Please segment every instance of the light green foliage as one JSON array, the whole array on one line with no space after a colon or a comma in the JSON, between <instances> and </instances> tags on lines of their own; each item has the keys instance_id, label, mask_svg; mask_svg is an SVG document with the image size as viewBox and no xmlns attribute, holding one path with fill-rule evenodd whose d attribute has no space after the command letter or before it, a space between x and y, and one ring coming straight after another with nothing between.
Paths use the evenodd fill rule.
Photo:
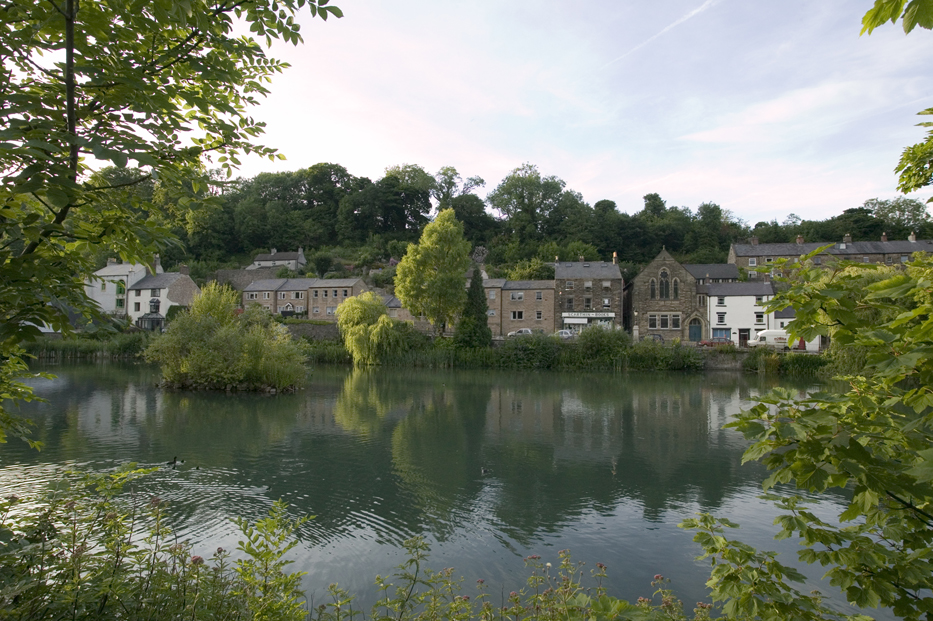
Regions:
<instances>
[{"instance_id":1,"label":"light green foliage","mask_svg":"<svg viewBox=\"0 0 933 621\"><path fill-rule=\"evenodd\" d=\"M900 196L893 199L885 200L875 198L867 200L863 206L871 210L874 216L884 221L887 226L916 232L931 220L925 204L918 200Z\"/></svg>"},{"instance_id":2,"label":"light green foliage","mask_svg":"<svg viewBox=\"0 0 933 621\"><path fill-rule=\"evenodd\" d=\"M779 388L728 426L739 430L754 443L745 453L744 461L759 460L772 472L763 485L765 489L788 483L811 494L821 494L833 487L847 489L852 497L836 520L820 520L797 496L776 501L787 513L778 519L778 538L797 536L805 548L798 554L804 562L823 564L832 583L843 590L850 602L861 607L888 607L901 619L925 619L933 615L933 485L933 304L933 258L918 255L903 271L887 272L886 277L866 285L866 274L881 271L876 266L852 266L827 274L800 264L792 266L800 271L788 291L776 296L772 309L792 304L797 311L791 332L805 338L831 333L838 346L862 348L865 366L855 374L840 378L850 387L841 394L816 393L799 400L790 392ZM741 569L742 561L726 557L707 539L703 541L707 551L733 567L715 570L726 575ZM714 593L743 607L749 599L748 586ZM703 523L700 531L711 532L711 523Z\"/></svg>"},{"instance_id":3,"label":"light green foliage","mask_svg":"<svg viewBox=\"0 0 933 621\"><path fill-rule=\"evenodd\" d=\"M244 558L231 563L228 552L219 547L209 559L195 554L189 542L181 542L168 526L165 501L143 494L120 494L125 487L136 487L150 470L136 470L131 466L108 475L69 475L57 483L54 490L36 498L0 498L0 617L12 619L137 620L186 619L273 620L306 618L298 590L302 573L287 574L283 555L295 544L292 535L303 520L290 520L283 502L274 502L268 517L253 525L237 520L246 540L238 547Z\"/></svg>"},{"instance_id":4,"label":"light green foliage","mask_svg":"<svg viewBox=\"0 0 933 621\"><path fill-rule=\"evenodd\" d=\"M464 348L481 348L490 347L492 336L488 323L487 314L488 307L479 266L474 265L472 278L467 293L466 301L457 326L454 339L457 346Z\"/></svg>"},{"instance_id":5,"label":"light green foliage","mask_svg":"<svg viewBox=\"0 0 933 621\"><path fill-rule=\"evenodd\" d=\"M381 297L372 292L366 292L340 304L337 309L338 327L346 349L350 353L356 365L378 365L390 358L397 357L412 349L422 345L421 339L426 338L415 333L411 324L392 320L388 315Z\"/></svg>"},{"instance_id":6,"label":"light green foliage","mask_svg":"<svg viewBox=\"0 0 933 621\"><path fill-rule=\"evenodd\" d=\"M546 262L537 257L520 261L507 271L509 280L553 280L555 276L555 270L553 262Z\"/></svg>"},{"instance_id":7,"label":"light green foliage","mask_svg":"<svg viewBox=\"0 0 933 621\"><path fill-rule=\"evenodd\" d=\"M159 209L170 204L185 209L205 196L201 190L210 180L203 167L211 161L230 172L244 151L275 158L275 150L251 144L263 129L247 112L267 90L265 84L286 65L266 56L263 45L240 34L247 30L270 46L273 38L294 44L301 41L294 15L304 6L323 19L342 14L324 0L259 0L245 4L212 0L138 2L131 0L40 2L9 2L0 7L0 48L3 52L0 85L5 104L0 111L0 308L0 392L4 402L28 396L16 360L20 341L37 336L36 324L70 332L66 306L91 317L100 313L84 292L84 278L93 271L92 259L102 248L127 260L148 261L170 236ZM90 175L89 163L96 161L132 171L115 184L113 175ZM160 184L160 206L133 188L155 180Z\"/></svg>"},{"instance_id":8,"label":"light green foliage","mask_svg":"<svg viewBox=\"0 0 933 621\"><path fill-rule=\"evenodd\" d=\"M396 295L413 314L426 316L437 333L462 310L466 295L465 286L465 273L469 265L470 244L463 237L463 227L456 219L453 209L447 209L440 212L435 220L425 227L418 244L412 244L398 265L395 279Z\"/></svg>"},{"instance_id":9,"label":"light green foliage","mask_svg":"<svg viewBox=\"0 0 933 621\"><path fill-rule=\"evenodd\" d=\"M205 386L220 390L229 385L241 385L252 390L270 386L279 390L300 386L305 374L302 352L285 327L274 321L268 311L254 304L241 314L237 312L238 293L228 287L209 282L194 300L189 311L178 316L168 327L166 333L155 340L145 351L146 359L160 363L164 380L172 384Z\"/></svg>"}]
</instances>

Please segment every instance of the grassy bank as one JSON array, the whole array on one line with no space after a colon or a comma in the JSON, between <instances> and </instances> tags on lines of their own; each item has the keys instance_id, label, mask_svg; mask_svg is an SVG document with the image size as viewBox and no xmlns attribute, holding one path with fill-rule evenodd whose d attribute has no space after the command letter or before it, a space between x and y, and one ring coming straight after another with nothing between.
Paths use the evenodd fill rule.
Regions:
<instances>
[{"instance_id":1,"label":"grassy bank","mask_svg":"<svg viewBox=\"0 0 933 621\"><path fill-rule=\"evenodd\" d=\"M824 377L829 360L825 355L815 355L780 351L759 347L752 349L743 361L743 367L744 371L795 378L811 378Z\"/></svg>"},{"instance_id":2,"label":"grassy bank","mask_svg":"<svg viewBox=\"0 0 933 621\"><path fill-rule=\"evenodd\" d=\"M56 338L41 338L31 342L27 342L22 345L27 353L41 360L74 360L104 358L134 358L140 356L150 342L153 337L152 333L147 332L116 333L103 338L93 338L83 337L66 339Z\"/></svg>"}]
</instances>

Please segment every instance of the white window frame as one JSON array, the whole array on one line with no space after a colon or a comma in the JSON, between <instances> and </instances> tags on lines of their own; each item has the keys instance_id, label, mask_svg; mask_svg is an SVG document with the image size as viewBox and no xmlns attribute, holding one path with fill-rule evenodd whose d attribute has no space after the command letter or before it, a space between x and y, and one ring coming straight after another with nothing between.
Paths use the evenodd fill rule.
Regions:
<instances>
[{"instance_id":1,"label":"white window frame","mask_svg":"<svg viewBox=\"0 0 933 621\"><path fill-rule=\"evenodd\" d=\"M565 290L574 290L574 281L570 280L572 281L566 281L565 286Z\"/></svg>"},{"instance_id":2,"label":"white window frame","mask_svg":"<svg viewBox=\"0 0 933 621\"><path fill-rule=\"evenodd\" d=\"M258 299L258 294L254 292L250 292L252 293L247 293L247 299L250 300L254 300Z\"/></svg>"},{"instance_id":3,"label":"white window frame","mask_svg":"<svg viewBox=\"0 0 933 621\"><path fill-rule=\"evenodd\" d=\"M510 300L513 301L523 301L524 297L524 292L518 291L519 292L514 291L510 293Z\"/></svg>"},{"instance_id":4,"label":"white window frame","mask_svg":"<svg viewBox=\"0 0 933 621\"><path fill-rule=\"evenodd\" d=\"M717 315L717 325L726 325L726 313L724 312L719 312L721 313L716 313Z\"/></svg>"},{"instance_id":5,"label":"white window frame","mask_svg":"<svg viewBox=\"0 0 933 621\"><path fill-rule=\"evenodd\" d=\"M541 291L536 291L535 294L535 299L539 301L543 300L543 292Z\"/></svg>"},{"instance_id":6,"label":"white window frame","mask_svg":"<svg viewBox=\"0 0 933 621\"><path fill-rule=\"evenodd\" d=\"M755 325L764 324L764 313L755 313Z\"/></svg>"},{"instance_id":7,"label":"white window frame","mask_svg":"<svg viewBox=\"0 0 933 621\"><path fill-rule=\"evenodd\" d=\"M611 298L603 298L603 308L611 308Z\"/></svg>"},{"instance_id":8,"label":"white window frame","mask_svg":"<svg viewBox=\"0 0 933 621\"><path fill-rule=\"evenodd\" d=\"M757 258L749 258L748 262L748 266L751 267L757 267Z\"/></svg>"},{"instance_id":9,"label":"white window frame","mask_svg":"<svg viewBox=\"0 0 933 621\"><path fill-rule=\"evenodd\" d=\"M511 311L511 319L514 321L522 321L523 319L523 311L521 310L515 310Z\"/></svg>"},{"instance_id":10,"label":"white window frame","mask_svg":"<svg viewBox=\"0 0 933 621\"><path fill-rule=\"evenodd\" d=\"M539 321L543 319L543 311L539 310L536 310L536 320Z\"/></svg>"},{"instance_id":11,"label":"white window frame","mask_svg":"<svg viewBox=\"0 0 933 621\"><path fill-rule=\"evenodd\" d=\"M494 290L490 290L489 293L489 299L491 300L495 300L496 298L496 291Z\"/></svg>"},{"instance_id":12,"label":"white window frame","mask_svg":"<svg viewBox=\"0 0 933 621\"><path fill-rule=\"evenodd\" d=\"M263 292L263 299L266 300L270 299L270 292Z\"/></svg>"}]
</instances>

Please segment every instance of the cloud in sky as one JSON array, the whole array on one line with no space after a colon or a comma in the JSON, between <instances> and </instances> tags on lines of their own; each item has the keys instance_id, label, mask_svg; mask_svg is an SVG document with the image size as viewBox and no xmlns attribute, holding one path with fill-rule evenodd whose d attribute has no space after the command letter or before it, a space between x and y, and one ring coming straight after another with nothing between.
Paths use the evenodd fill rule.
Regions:
<instances>
[{"instance_id":1,"label":"cloud in sky","mask_svg":"<svg viewBox=\"0 0 933 621\"><path fill-rule=\"evenodd\" d=\"M273 53L293 65L272 83L272 94L254 114L269 125L263 142L280 149L290 158L284 163L247 159L241 171L246 177L261 171L293 170L324 161L340 163L354 174L378 179L388 165L417 163L432 171L453 164L463 176L481 175L491 189L512 169L527 161L563 179L591 204L608 197L629 213L642 208L642 195L656 191L671 204L692 207L713 200L750 222L798 213L824 219L876 196L894 196L896 183L893 168L903 147L923 138L914 113L933 104L933 71L928 64L933 36L922 30L907 37L893 26L859 38L859 10L843 0L770 4L689 0L673 0L662 5L595 0L572 7L552 1L442 3L425 0L334 0L347 14L341 21L303 18L304 46L277 46Z\"/></svg>"}]
</instances>

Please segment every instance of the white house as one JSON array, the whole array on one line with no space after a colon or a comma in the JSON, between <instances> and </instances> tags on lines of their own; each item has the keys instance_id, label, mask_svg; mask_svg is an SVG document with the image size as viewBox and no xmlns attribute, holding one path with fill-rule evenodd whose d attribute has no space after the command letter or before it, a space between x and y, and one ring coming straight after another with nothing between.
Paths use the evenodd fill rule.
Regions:
<instances>
[{"instance_id":1,"label":"white house","mask_svg":"<svg viewBox=\"0 0 933 621\"><path fill-rule=\"evenodd\" d=\"M255 257L253 263L244 269L250 270L262 268L285 267L292 271L296 272L305 267L307 263L306 259L303 253L303 249L299 247L297 252L279 252L273 247L270 254L260 254Z\"/></svg>"},{"instance_id":2,"label":"white house","mask_svg":"<svg viewBox=\"0 0 933 621\"><path fill-rule=\"evenodd\" d=\"M737 345L744 346L757 332L775 327L774 313L767 313L763 305L775 295L770 282L724 282L697 286L705 287L708 301L708 320L712 338L728 338Z\"/></svg>"},{"instance_id":3,"label":"white house","mask_svg":"<svg viewBox=\"0 0 933 621\"><path fill-rule=\"evenodd\" d=\"M190 307L195 296L200 293L200 289L188 274L188 267L182 265L179 272L160 273L146 276L127 288L126 302L127 316L134 323L143 315L150 312L150 302L154 299L159 300L159 313L165 317L172 306Z\"/></svg>"},{"instance_id":4,"label":"white house","mask_svg":"<svg viewBox=\"0 0 933 621\"><path fill-rule=\"evenodd\" d=\"M127 289L148 275L148 270L146 266L140 263L123 263L111 257L106 266L94 272L93 276L85 281L85 289L88 296L97 303L105 313L119 317L126 317L128 313ZM163 272L158 255L154 259L154 267L158 275Z\"/></svg>"}]
</instances>

